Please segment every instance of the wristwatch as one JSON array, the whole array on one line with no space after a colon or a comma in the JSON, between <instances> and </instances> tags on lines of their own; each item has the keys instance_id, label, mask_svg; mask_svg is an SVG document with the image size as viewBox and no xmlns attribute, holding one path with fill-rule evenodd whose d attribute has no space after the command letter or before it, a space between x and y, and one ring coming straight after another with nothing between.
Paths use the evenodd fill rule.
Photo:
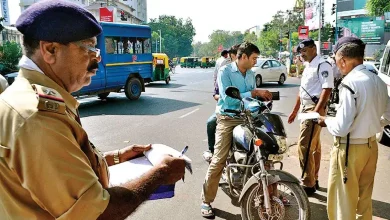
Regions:
<instances>
[{"instance_id":1,"label":"wristwatch","mask_svg":"<svg viewBox=\"0 0 390 220\"><path fill-rule=\"evenodd\" d=\"M113 156L114 164L119 164L120 163L119 156L119 149L115 151Z\"/></svg>"}]
</instances>

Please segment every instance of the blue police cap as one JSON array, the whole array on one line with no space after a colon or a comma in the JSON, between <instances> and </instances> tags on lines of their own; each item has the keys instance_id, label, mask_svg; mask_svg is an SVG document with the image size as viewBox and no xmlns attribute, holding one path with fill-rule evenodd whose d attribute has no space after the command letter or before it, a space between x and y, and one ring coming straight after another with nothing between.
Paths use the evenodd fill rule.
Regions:
<instances>
[{"instance_id":1,"label":"blue police cap","mask_svg":"<svg viewBox=\"0 0 390 220\"><path fill-rule=\"evenodd\" d=\"M361 39L354 37L349 36L347 37L343 37L338 40L333 51L335 55L336 53L340 48L346 44L356 44L360 46L365 46L365 44Z\"/></svg>"},{"instance_id":2,"label":"blue police cap","mask_svg":"<svg viewBox=\"0 0 390 220\"><path fill-rule=\"evenodd\" d=\"M299 53L302 48L309 46L315 46L315 44L314 40L313 40L310 38L306 39L305 39L301 41L297 47L297 52Z\"/></svg>"},{"instance_id":3,"label":"blue police cap","mask_svg":"<svg viewBox=\"0 0 390 220\"><path fill-rule=\"evenodd\" d=\"M21 14L16 23L16 27L24 36L43 41L56 42L64 44L71 42L87 39L99 35L102 31L101 26L91 13L77 5L63 0L46 0L35 3L28 8Z\"/></svg>"}]
</instances>

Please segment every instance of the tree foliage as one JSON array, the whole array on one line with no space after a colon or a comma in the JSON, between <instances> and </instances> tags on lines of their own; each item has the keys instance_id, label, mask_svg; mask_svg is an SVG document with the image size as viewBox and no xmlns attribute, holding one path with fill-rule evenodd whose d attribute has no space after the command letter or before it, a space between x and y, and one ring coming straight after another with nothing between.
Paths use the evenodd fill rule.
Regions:
<instances>
[{"instance_id":1,"label":"tree foliage","mask_svg":"<svg viewBox=\"0 0 390 220\"><path fill-rule=\"evenodd\" d=\"M158 18L150 19L149 25L154 33L152 35L153 44L155 48L156 37L159 41L159 34L158 30L161 30L162 40L162 52L166 53L170 57L178 57L189 56L193 50L192 46L193 38L195 35L195 29L190 18L183 20L182 18L178 19L174 16L162 15ZM153 51L156 49L151 49ZM159 50L159 44L158 47Z\"/></svg>"},{"instance_id":2,"label":"tree foliage","mask_svg":"<svg viewBox=\"0 0 390 220\"><path fill-rule=\"evenodd\" d=\"M15 42L7 42L2 45L0 45L0 73L3 75L7 73L14 72L18 70L17 65L19 61L19 60L22 56L22 50L19 44Z\"/></svg>"},{"instance_id":3,"label":"tree foliage","mask_svg":"<svg viewBox=\"0 0 390 220\"><path fill-rule=\"evenodd\" d=\"M390 10L390 1L388 0L367 0L366 7L366 8L368 12L371 16L383 16L385 12L389 12Z\"/></svg>"}]
</instances>

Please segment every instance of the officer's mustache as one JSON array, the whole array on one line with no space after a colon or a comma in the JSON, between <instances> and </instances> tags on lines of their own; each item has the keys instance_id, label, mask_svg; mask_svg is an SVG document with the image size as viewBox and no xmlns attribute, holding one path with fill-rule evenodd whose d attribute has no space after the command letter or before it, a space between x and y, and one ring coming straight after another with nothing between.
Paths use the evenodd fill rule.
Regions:
<instances>
[{"instance_id":1,"label":"officer's mustache","mask_svg":"<svg viewBox=\"0 0 390 220\"><path fill-rule=\"evenodd\" d=\"M99 63L95 62L93 63L89 66L87 70L90 72L91 72L96 69L98 69L98 64Z\"/></svg>"}]
</instances>

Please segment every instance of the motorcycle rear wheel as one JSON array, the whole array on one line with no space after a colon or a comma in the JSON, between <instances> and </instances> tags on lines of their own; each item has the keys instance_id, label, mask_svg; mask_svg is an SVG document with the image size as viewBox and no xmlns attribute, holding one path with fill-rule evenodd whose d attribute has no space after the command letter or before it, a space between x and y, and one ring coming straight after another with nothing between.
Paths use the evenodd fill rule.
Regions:
<instances>
[{"instance_id":1,"label":"motorcycle rear wheel","mask_svg":"<svg viewBox=\"0 0 390 220\"><path fill-rule=\"evenodd\" d=\"M240 207L241 205L242 219L245 220L284 220L293 219L306 220L310 219L310 208L308 199L303 189L299 184L295 183L281 181L277 183L276 182L279 195L278 198L274 196L271 202L273 212L276 211L273 216L268 216L265 212L264 205L258 204L261 199L260 195L263 195L262 184L257 184L251 186L245 194L241 202ZM288 192L282 192L280 188L288 188Z\"/></svg>"}]
</instances>

